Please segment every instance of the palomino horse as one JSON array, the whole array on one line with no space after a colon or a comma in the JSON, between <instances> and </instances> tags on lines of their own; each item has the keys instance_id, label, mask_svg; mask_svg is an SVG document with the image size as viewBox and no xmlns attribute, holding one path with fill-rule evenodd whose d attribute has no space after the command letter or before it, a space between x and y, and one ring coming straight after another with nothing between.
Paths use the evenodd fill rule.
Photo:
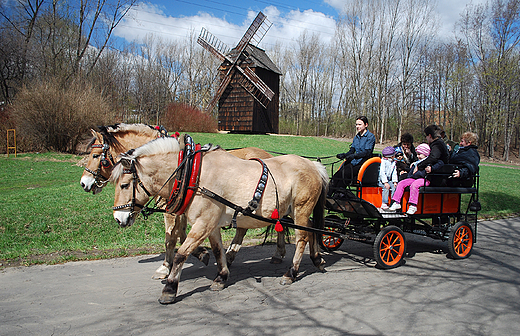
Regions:
<instances>
[{"instance_id":1,"label":"palomino horse","mask_svg":"<svg viewBox=\"0 0 520 336\"><path fill-rule=\"evenodd\" d=\"M117 124L109 126L99 126L99 133L91 129L93 137L90 143L91 151L83 174L80 181L81 185L86 192L91 191L95 194L101 192L103 187L108 181L117 157L131 148L136 148L165 134L151 126L142 124ZM172 263L178 238L182 244L186 237L187 221L185 216L176 216L165 213L164 217L165 227L165 259L162 265L157 269L152 277L154 279L163 279L168 276ZM234 155L240 158L247 159L255 157L262 159L272 157L272 155L259 148L249 147L230 151ZM241 246L244 236L248 230L239 228L226 254L228 258L228 263L231 264ZM285 255L285 244L283 232L278 234L276 251L272 258L272 263L280 263ZM209 255L206 249L201 247L192 253L207 266Z\"/></svg>"},{"instance_id":2,"label":"palomino horse","mask_svg":"<svg viewBox=\"0 0 520 336\"><path fill-rule=\"evenodd\" d=\"M108 126L99 126L99 132L91 129L93 137L90 143L91 151L84 171L80 181L81 185L86 192L92 191L95 194L101 192L103 187L107 183L115 163L115 159L122 153L145 144L164 135L161 131L151 126L143 124L126 124L122 123ZM177 216L168 214L164 214L165 232L165 259L162 264L155 272L152 279L163 279L167 277L172 264L175 252L175 248L178 238L182 244L186 237L187 221L185 216ZM209 254L205 248L201 248L194 251L193 255L207 265L209 261Z\"/></svg>"},{"instance_id":3,"label":"palomino horse","mask_svg":"<svg viewBox=\"0 0 520 336\"><path fill-rule=\"evenodd\" d=\"M164 304L173 303L176 296L182 268L187 256L208 237L217 262L218 273L211 287L212 291L224 288L229 272L221 239L220 228L227 226L236 215L237 226L244 229L266 227L269 223L240 213L237 215L234 210L202 192L207 190L236 205L245 206L259 186L259 177L263 170L259 162L239 159L219 148L213 147L203 155L198 182L194 195L185 212L192 227L186 239L175 255L173 265L159 301ZM313 226L319 228L323 227L324 203L328 180L328 175L323 165L295 155L285 155L263 160L269 171L269 177L264 189L263 197L259 200L255 215L268 218L277 210L280 216L290 215L296 225L307 227ZM116 184L116 190L114 206L114 217L121 227L132 225L135 220L136 211L148 201L147 193L168 198L175 182L169 178L178 166L179 142L168 138L159 138L121 156L120 163L114 168L111 178ZM322 271L324 262L320 255L315 233L296 229L296 248L292 266L282 278L281 284L291 284L296 278L305 246L308 241L311 260ZM314 221L308 220L312 212Z\"/></svg>"}]
</instances>

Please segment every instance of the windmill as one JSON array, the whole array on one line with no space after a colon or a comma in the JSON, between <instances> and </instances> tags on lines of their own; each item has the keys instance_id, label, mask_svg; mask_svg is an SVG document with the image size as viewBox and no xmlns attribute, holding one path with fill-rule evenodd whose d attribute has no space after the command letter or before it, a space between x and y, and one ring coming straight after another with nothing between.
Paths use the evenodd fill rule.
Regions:
<instances>
[{"instance_id":1,"label":"windmill","mask_svg":"<svg viewBox=\"0 0 520 336\"><path fill-rule=\"evenodd\" d=\"M208 113L219 103L219 130L226 130L250 132L278 132L278 96L280 72L267 56L264 51L257 46L272 25L264 14L260 11L235 48L231 49L203 27L197 41L200 45L210 52L222 62L219 69L221 81L215 95L206 108ZM246 101L245 95L252 97L251 102ZM272 72L277 77L273 80ZM270 85L266 84L266 79Z\"/></svg>"}]
</instances>

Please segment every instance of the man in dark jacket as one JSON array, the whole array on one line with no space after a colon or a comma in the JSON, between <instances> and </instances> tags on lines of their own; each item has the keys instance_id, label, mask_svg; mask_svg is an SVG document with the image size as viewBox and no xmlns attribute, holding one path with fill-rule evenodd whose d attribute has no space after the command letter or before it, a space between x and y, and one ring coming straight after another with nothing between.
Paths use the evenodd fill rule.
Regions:
<instances>
[{"instance_id":1,"label":"man in dark jacket","mask_svg":"<svg viewBox=\"0 0 520 336\"><path fill-rule=\"evenodd\" d=\"M427 170L426 167L431 166L430 167L437 163L441 159L446 165L449 160L449 153L445 143L444 142L441 137L441 129L436 125L430 125L423 130L426 136L426 139L430 147L430 154L425 160L421 162L417 165L417 169L420 170L426 169L429 174L428 168Z\"/></svg>"},{"instance_id":2,"label":"man in dark jacket","mask_svg":"<svg viewBox=\"0 0 520 336\"><path fill-rule=\"evenodd\" d=\"M467 180L477 173L478 168L480 161L480 157L478 152L478 148L475 144L478 138L476 134L471 132L466 132L462 135L458 150L458 151L453 153L450 159L450 164L454 164L457 165L457 169L454 171L453 176L455 178L459 178Z\"/></svg>"}]
</instances>

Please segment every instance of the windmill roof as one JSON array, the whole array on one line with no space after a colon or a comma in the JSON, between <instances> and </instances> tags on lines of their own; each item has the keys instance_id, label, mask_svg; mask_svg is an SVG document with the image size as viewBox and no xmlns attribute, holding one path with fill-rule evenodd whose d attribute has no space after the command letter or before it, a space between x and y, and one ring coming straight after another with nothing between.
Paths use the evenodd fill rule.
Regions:
<instances>
[{"instance_id":1,"label":"windmill roof","mask_svg":"<svg viewBox=\"0 0 520 336\"><path fill-rule=\"evenodd\" d=\"M268 56L264 50L257 47L251 44L249 44L249 49L251 58L253 61L255 66L261 67L265 69L269 70L281 75L282 73Z\"/></svg>"},{"instance_id":2,"label":"windmill roof","mask_svg":"<svg viewBox=\"0 0 520 336\"><path fill-rule=\"evenodd\" d=\"M277 67L268 56L264 50L257 47L249 43L247 50L249 55L249 60L253 61L250 67L258 67L266 69L276 73L282 75L281 71ZM233 49L229 54L233 54L237 50Z\"/></svg>"}]
</instances>

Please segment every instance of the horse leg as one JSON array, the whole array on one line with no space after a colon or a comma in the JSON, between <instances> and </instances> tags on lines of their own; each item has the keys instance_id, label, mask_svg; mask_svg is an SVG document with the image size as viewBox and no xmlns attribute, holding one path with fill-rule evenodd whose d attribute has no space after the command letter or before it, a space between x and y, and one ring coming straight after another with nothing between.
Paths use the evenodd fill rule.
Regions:
<instances>
[{"instance_id":1,"label":"horse leg","mask_svg":"<svg viewBox=\"0 0 520 336\"><path fill-rule=\"evenodd\" d=\"M243 239L247 231L247 229L240 228L236 228L236 233L231 243L226 252L227 265L230 266L234 260L238 252L242 245Z\"/></svg>"},{"instance_id":2,"label":"horse leg","mask_svg":"<svg viewBox=\"0 0 520 336\"><path fill-rule=\"evenodd\" d=\"M164 214L165 230L165 258L161 266L157 269L151 279L165 279L169 275L171 267L173 262L173 258L175 253L175 248L179 235L184 231L185 236L185 228L180 227L182 223L177 216L172 215L168 214Z\"/></svg>"},{"instance_id":3,"label":"horse leg","mask_svg":"<svg viewBox=\"0 0 520 336\"><path fill-rule=\"evenodd\" d=\"M323 272L324 270L325 261L321 256L317 238L316 234L309 232L308 231L309 239L309 249L310 257L313 263L317 268L319 271Z\"/></svg>"},{"instance_id":4,"label":"horse leg","mask_svg":"<svg viewBox=\"0 0 520 336\"><path fill-rule=\"evenodd\" d=\"M197 247L191 254L207 266L209 262L210 257L209 253L206 248L205 248L201 246L197 246ZM184 215L179 215L181 216L177 216L182 223L182 229L179 233L180 240L180 244L183 244L186 239L187 235L186 233L187 227L187 217Z\"/></svg>"},{"instance_id":5,"label":"horse leg","mask_svg":"<svg viewBox=\"0 0 520 336\"><path fill-rule=\"evenodd\" d=\"M282 232L277 232L277 248L274 255L272 257L270 262L273 264L281 264L283 259L284 258L286 253L285 244L285 236L284 231L280 231Z\"/></svg>"},{"instance_id":6,"label":"horse leg","mask_svg":"<svg viewBox=\"0 0 520 336\"><path fill-rule=\"evenodd\" d=\"M216 291L222 290L224 288L229 277L229 272L226 255L223 247L220 228L216 227L212 232L209 237L210 244L215 257L217 262L217 266L218 272L216 277L210 287L211 290Z\"/></svg>"},{"instance_id":7,"label":"horse leg","mask_svg":"<svg viewBox=\"0 0 520 336\"><path fill-rule=\"evenodd\" d=\"M215 231L218 231L218 237L220 237L220 232L218 228L215 229L217 222L213 228L214 229L209 228L204 218L199 218L198 220L199 224L195 223L187 237L173 258L173 262L170 273L167 279L160 298L159 301L162 304L174 303L179 285L182 268L189 254L193 252L208 236L212 235L214 237L210 237L210 242L217 247L219 243L215 244ZM220 267L222 263L225 270L222 274L223 279L227 281L227 276L228 272L225 260L225 256L223 248L220 251L221 257L218 257L218 253L215 253L219 267ZM211 230L209 235L207 230Z\"/></svg>"},{"instance_id":8,"label":"horse leg","mask_svg":"<svg viewBox=\"0 0 520 336\"><path fill-rule=\"evenodd\" d=\"M301 230L295 230L296 241L295 252L292 265L290 269L285 273L280 281L280 285L288 285L293 283L296 279L305 247L309 239L309 233Z\"/></svg>"}]
</instances>

